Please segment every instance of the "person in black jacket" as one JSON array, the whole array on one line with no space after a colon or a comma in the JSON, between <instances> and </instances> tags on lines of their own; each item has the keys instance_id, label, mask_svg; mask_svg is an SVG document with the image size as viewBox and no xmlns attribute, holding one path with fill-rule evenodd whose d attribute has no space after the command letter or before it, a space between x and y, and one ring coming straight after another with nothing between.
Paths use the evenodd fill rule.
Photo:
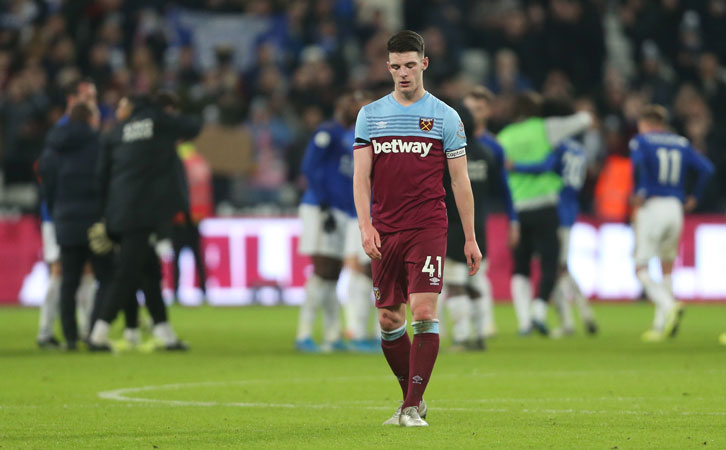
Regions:
<instances>
[{"instance_id":1,"label":"person in black jacket","mask_svg":"<svg viewBox=\"0 0 726 450\"><path fill-rule=\"evenodd\" d=\"M513 207L503 152L494 138L486 132L483 123L482 111L477 111L477 118L470 103L489 102L493 95L483 88L477 88L466 96L463 103L454 106L466 131L467 143L467 167L474 197L475 220L475 230L478 237L477 243L483 256L482 266L485 270L472 276L468 274L465 255L462 250L465 239L453 192L450 188L448 169L444 175L445 199L449 224L446 255L446 270L443 277L447 295L446 304L452 323L452 350L484 350L487 333L494 333L493 312L492 307L484 302L492 302L491 284L486 273L487 261L487 250L486 227L488 204L494 197L499 197L506 209L510 223L510 245L517 241L517 215Z\"/></svg>"},{"instance_id":2,"label":"person in black jacket","mask_svg":"<svg viewBox=\"0 0 726 450\"><path fill-rule=\"evenodd\" d=\"M45 195L55 228L57 241L60 247L60 256L63 276L61 284L61 298L60 304L62 328L68 349L76 349L79 337L76 319L76 293L85 263L90 259L95 275L99 282L95 304L99 305L106 294L112 273L112 260L110 255L96 255L91 252L87 235L88 228L100 219L98 208L99 196L95 175L100 147L99 133L92 125L95 117L92 107L85 103L77 103L70 111L68 123L54 128L47 138L48 145L40 160L38 170L42 177Z\"/></svg>"},{"instance_id":3,"label":"person in black jacket","mask_svg":"<svg viewBox=\"0 0 726 450\"><path fill-rule=\"evenodd\" d=\"M138 288L142 288L146 296L146 302L154 320L153 336L161 347L171 350L187 348L176 336L167 319L166 308L161 298L161 270L159 260L154 250L159 227L170 222L176 211L187 209L185 193L181 191L178 176L179 163L176 148L177 140L194 138L200 131L202 123L199 119L169 114L147 97L122 98L117 112L118 124L106 135L99 162L99 176L101 195L101 206L108 236L120 244L116 269L108 298L101 309L90 336L89 347L93 350L110 350L108 335L110 324L126 301L133 296ZM101 240L102 229L92 239ZM109 246L100 245L99 250Z\"/></svg>"}]
</instances>

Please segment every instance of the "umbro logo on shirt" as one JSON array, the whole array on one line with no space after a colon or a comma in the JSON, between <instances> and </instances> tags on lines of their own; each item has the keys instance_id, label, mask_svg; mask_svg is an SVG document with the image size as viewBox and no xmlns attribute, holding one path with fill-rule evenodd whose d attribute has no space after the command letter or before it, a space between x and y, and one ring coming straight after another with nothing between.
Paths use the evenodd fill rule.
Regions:
<instances>
[{"instance_id":1,"label":"umbro logo on shirt","mask_svg":"<svg viewBox=\"0 0 726 450\"><path fill-rule=\"evenodd\" d=\"M375 124L379 130L380 129L386 128L387 124L387 122L383 121L380 121L375 123Z\"/></svg>"},{"instance_id":2,"label":"umbro logo on shirt","mask_svg":"<svg viewBox=\"0 0 726 450\"><path fill-rule=\"evenodd\" d=\"M419 142L415 141L406 141L399 139L395 139L388 142L377 142L374 138L372 141L373 150L375 154L386 153L409 153L420 154L421 157L426 157L429 153L433 145L432 143Z\"/></svg>"}]
</instances>

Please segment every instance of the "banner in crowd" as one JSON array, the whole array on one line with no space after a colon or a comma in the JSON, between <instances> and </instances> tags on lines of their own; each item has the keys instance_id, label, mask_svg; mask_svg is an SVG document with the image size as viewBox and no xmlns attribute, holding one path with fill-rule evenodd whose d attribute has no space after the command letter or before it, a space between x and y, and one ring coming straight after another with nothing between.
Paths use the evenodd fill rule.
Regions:
<instances>
[{"instance_id":1,"label":"banner in crowd","mask_svg":"<svg viewBox=\"0 0 726 450\"><path fill-rule=\"evenodd\" d=\"M213 305L283 304L298 304L302 299L305 280L311 269L309 258L299 255L297 249L301 227L298 218L215 218L202 221L203 250L208 276L208 302ZM587 295L604 300L635 299L642 293L634 274L632 229L626 225L584 220L574 226L569 256L569 267ZM675 294L682 300L726 300L726 277L722 273L726 263L726 226L720 216L687 217L673 278ZM41 259L41 242L38 223L33 217L0 220L0 246L3 250L0 265L0 303L40 304L44 295L47 281L47 268ZM489 218L488 250L489 272L496 299L508 299L512 261L506 242L507 222L505 216L493 215ZM181 255L180 300L183 304L195 305L202 302L191 253L186 251ZM165 297L172 299L172 276L171 256L163 255ZM660 278L659 263L655 260L651 262L651 270L655 278Z\"/></svg>"},{"instance_id":2,"label":"banner in crowd","mask_svg":"<svg viewBox=\"0 0 726 450\"><path fill-rule=\"evenodd\" d=\"M278 24L280 18L276 21L249 14L240 14L218 13L172 7L167 9L165 19L167 38L173 54L182 46L192 44L196 58L195 64L205 70L216 67L222 63L227 64L239 71L243 72L252 68L258 55L257 47L263 40L276 43L276 38L285 31ZM224 56L229 61L220 61L219 49L223 49L229 54Z\"/></svg>"}]
</instances>

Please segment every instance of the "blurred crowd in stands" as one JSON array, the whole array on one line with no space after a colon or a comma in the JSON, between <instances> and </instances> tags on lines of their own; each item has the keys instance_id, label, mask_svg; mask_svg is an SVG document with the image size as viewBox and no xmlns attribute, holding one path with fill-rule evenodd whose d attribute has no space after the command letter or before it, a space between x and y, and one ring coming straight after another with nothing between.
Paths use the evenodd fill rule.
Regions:
<instances>
[{"instance_id":1,"label":"blurred crowd in stands","mask_svg":"<svg viewBox=\"0 0 726 450\"><path fill-rule=\"evenodd\" d=\"M629 187L628 142L635 132L635 119L641 106L653 101L669 107L673 126L714 162L717 171L699 211L724 212L726 197L726 0L179 0L7 0L0 3L0 157L4 187L0 202L34 208L35 197L17 194L34 183L33 164L42 150L45 133L63 113L64 87L82 75L96 81L104 126L112 124L115 104L125 94L162 87L180 92L185 111L201 113L207 125L223 134L233 129L232 140L212 136L206 146L214 173L215 202L219 212L270 211L274 213L294 211L304 184L298 168L310 135L322 121L330 119L336 97L349 89L366 89L379 96L391 91L385 44L391 33L404 27L422 32L431 64L424 79L428 90L446 101L455 102L475 84L484 84L498 96L489 127L495 132L510 121L511 101L517 93L535 89L546 97L570 100L578 110L590 110L596 117L595 126L581 138L589 157L589 178L582 200L585 211L606 219L625 220ZM214 148L216 142L240 142L227 148Z\"/></svg>"}]
</instances>

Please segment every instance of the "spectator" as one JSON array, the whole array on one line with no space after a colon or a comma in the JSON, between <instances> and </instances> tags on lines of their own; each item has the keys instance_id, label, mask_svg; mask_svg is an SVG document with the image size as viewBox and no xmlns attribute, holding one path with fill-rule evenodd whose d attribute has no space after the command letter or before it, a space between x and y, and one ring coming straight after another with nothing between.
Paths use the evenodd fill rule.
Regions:
<instances>
[{"instance_id":1,"label":"spectator","mask_svg":"<svg viewBox=\"0 0 726 450\"><path fill-rule=\"evenodd\" d=\"M495 59L495 67L494 72L488 84L493 93L498 94L513 94L532 90L531 81L519 71L519 62L516 53L509 49L503 49L497 52Z\"/></svg>"},{"instance_id":2,"label":"spectator","mask_svg":"<svg viewBox=\"0 0 726 450\"><path fill-rule=\"evenodd\" d=\"M165 86L180 93L183 108L202 114L206 121L232 127L253 127L255 136L268 136L273 145L272 174L258 173L259 178L282 178L295 184L298 155L292 142L306 142L313 123L331 116L336 98L345 90L362 89L383 97L390 89L385 43L393 30L405 28L419 29L426 35L428 57L439 62L430 66L426 89L438 96L456 98L468 84L462 82L463 55L477 54L480 68L475 82L484 82L500 95L492 106L491 128L496 132L512 121L512 96L524 90L536 90L551 98L575 100L589 107L595 103L599 126L589 131L585 147L599 156L591 161L591 178L598 174L598 164L611 154L626 155L634 107L645 101L671 106L678 131L705 139L707 153L721 140L718 124L726 119L724 64L726 57L726 0L622 0L616 3L599 0L489 0L484 2L427 0L246 1L234 0L181 1L147 0L143 2L114 0L100 2L17 0L0 4L0 139L4 176L11 183L30 180L32 162L39 152L41 139L62 112L63 88L75 80L91 75L97 82L104 130L113 126L112 110L120 97ZM611 24L616 20L629 44L613 50L608 36L610 54L606 54L604 24ZM244 16L249 19L231 44L210 31ZM264 101L266 120L252 113L249 104ZM704 102L711 125L695 123L694 114L703 117ZM616 64L603 65L614 58L622 68L634 68L633 73L616 71ZM717 162L717 180L726 179L726 171ZM269 199L249 197L250 206ZM274 182L268 193L288 184Z\"/></svg>"}]
</instances>

